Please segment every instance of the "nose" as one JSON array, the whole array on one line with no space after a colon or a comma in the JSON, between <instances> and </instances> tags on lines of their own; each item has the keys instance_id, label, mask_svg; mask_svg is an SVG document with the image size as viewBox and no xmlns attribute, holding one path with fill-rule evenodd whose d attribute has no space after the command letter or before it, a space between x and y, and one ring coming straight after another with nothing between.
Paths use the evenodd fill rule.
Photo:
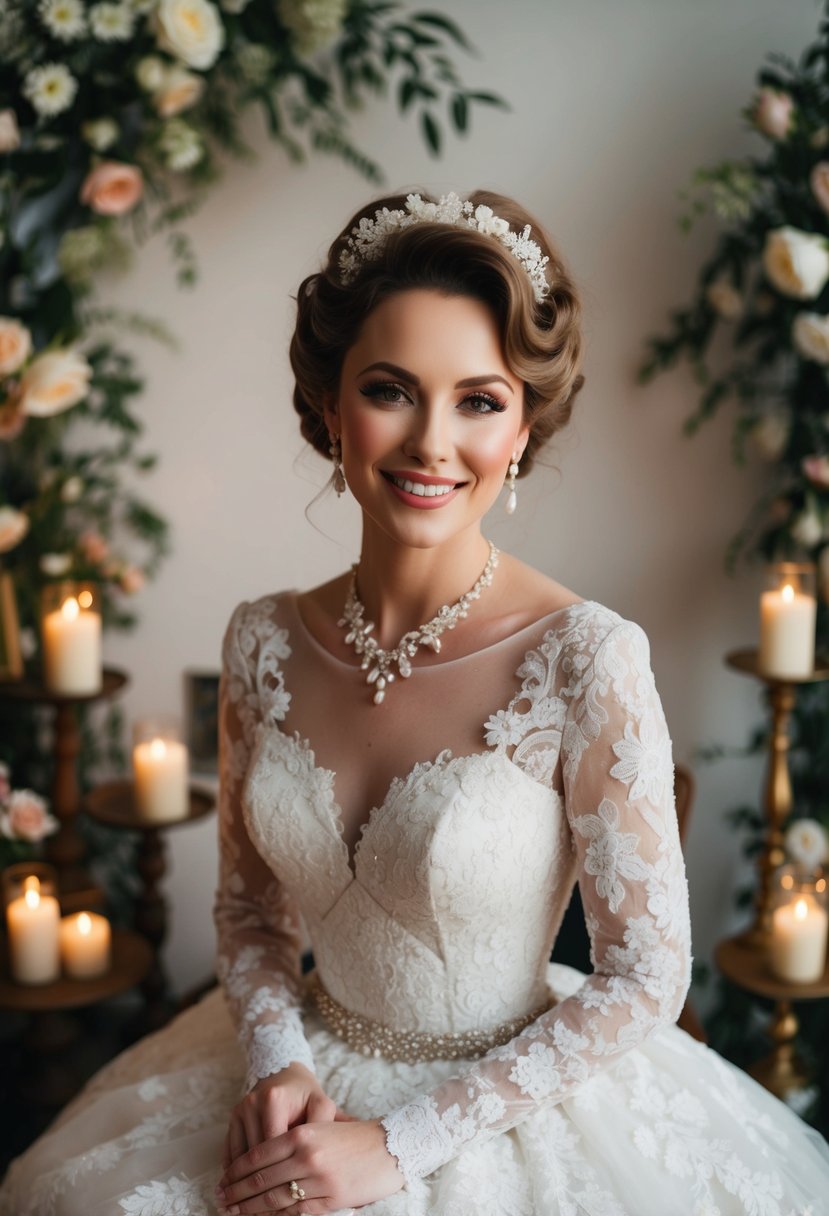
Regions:
<instances>
[{"instance_id":1,"label":"nose","mask_svg":"<svg viewBox=\"0 0 829 1216\"><path fill-rule=\"evenodd\" d=\"M448 409L441 408L439 402L422 402L418 409L411 411L411 426L403 445L404 454L426 467L437 465L449 459L452 451L451 422Z\"/></svg>"}]
</instances>

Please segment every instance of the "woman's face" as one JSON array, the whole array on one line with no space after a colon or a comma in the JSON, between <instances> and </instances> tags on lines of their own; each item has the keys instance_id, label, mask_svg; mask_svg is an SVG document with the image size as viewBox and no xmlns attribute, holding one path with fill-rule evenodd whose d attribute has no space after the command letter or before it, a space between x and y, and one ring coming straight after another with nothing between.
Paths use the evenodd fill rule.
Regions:
<instances>
[{"instance_id":1,"label":"woman's face","mask_svg":"<svg viewBox=\"0 0 829 1216\"><path fill-rule=\"evenodd\" d=\"M482 302L468 297L448 296L429 290L408 290L385 300L370 314L343 364L338 402L325 414L329 429L340 436L345 477L368 522L399 542L421 548L437 544L478 525L498 496L514 454L522 454L528 435L523 412L523 384L505 364L495 318Z\"/></svg>"}]
</instances>

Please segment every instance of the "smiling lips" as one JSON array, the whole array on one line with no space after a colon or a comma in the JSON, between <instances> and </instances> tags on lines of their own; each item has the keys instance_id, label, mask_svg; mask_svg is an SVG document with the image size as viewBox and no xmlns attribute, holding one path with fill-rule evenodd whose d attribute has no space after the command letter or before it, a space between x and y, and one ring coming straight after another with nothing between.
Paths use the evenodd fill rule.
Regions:
<instances>
[{"instance_id":1,"label":"smiling lips","mask_svg":"<svg viewBox=\"0 0 829 1216\"><path fill-rule=\"evenodd\" d=\"M434 509L447 504L455 495L461 483L417 473L387 472L383 470L383 476L397 496L409 505L422 509Z\"/></svg>"}]
</instances>

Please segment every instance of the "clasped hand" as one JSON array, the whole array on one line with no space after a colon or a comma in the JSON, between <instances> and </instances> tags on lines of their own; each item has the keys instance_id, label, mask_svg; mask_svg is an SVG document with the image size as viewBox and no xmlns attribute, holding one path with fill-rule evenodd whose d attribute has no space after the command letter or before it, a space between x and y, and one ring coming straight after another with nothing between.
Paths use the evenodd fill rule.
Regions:
<instances>
[{"instance_id":1,"label":"clasped hand","mask_svg":"<svg viewBox=\"0 0 829 1216\"><path fill-rule=\"evenodd\" d=\"M232 1111L223 1154L224 1172L216 1192L217 1200L230 1216L261 1216L278 1210L290 1216L320 1216L328 1212L364 1206L400 1190L404 1181L395 1160L386 1148L384 1129L378 1120L357 1120L339 1110L307 1068L295 1063L258 1083ZM305 1193L301 1199L291 1187L292 1182Z\"/></svg>"}]
</instances>

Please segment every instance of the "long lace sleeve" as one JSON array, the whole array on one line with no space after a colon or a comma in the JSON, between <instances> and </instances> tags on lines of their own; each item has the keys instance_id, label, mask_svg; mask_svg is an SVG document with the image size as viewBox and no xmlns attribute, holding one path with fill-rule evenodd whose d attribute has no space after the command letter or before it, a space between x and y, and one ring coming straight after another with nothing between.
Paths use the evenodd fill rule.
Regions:
<instances>
[{"instance_id":1,"label":"long lace sleeve","mask_svg":"<svg viewBox=\"0 0 829 1216\"><path fill-rule=\"evenodd\" d=\"M214 909L217 938L217 971L248 1062L247 1089L296 1060L313 1069L313 1060L301 1023L300 945L298 915L279 883L250 840L243 816L242 791L255 737L266 709L272 711L283 692L276 664L287 648L285 631L277 629L268 608L274 601L262 601L253 605L243 604L236 610L224 637L220 700L219 879Z\"/></svg>"},{"instance_id":2,"label":"long lace sleeve","mask_svg":"<svg viewBox=\"0 0 829 1216\"><path fill-rule=\"evenodd\" d=\"M525 664L525 698L532 703L526 720L536 722L540 755L559 734L565 808L574 846L594 970L585 983L502 1047L493 1050L465 1072L384 1117L388 1145L408 1182L425 1176L455 1156L466 1143L505 1131L545 1104L559 1102L659 1028L678 1017L690 980L690 938L686 882L674 807L670 740L650 669L648 642L640 628L609 614L613 620L598 642L576 628L569 642L535 653L536 666ZM554 721L557 730L542 729ZM531 736L521 746L532 747Z\"/></svg>"}]
</instances>

